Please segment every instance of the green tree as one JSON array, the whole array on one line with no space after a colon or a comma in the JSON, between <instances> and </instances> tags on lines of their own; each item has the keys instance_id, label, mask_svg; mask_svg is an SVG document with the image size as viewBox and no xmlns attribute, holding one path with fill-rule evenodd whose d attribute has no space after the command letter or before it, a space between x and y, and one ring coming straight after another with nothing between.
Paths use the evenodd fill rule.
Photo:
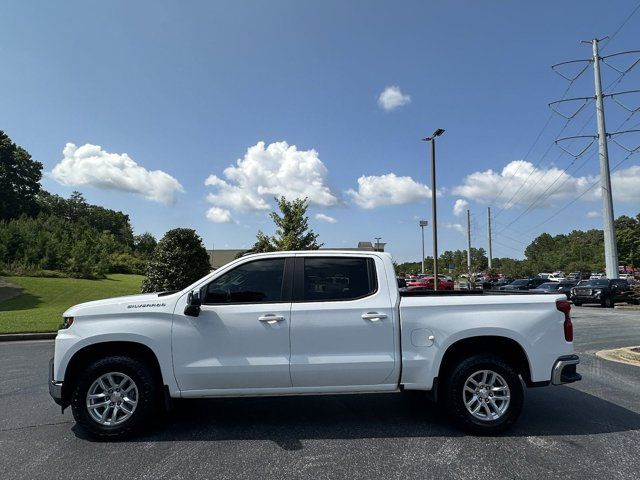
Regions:
<instances>
[{"instance_id":1,"label":"green tree","mask_svg":"<svg viewBox=\"0 0 640 480\"><path fill-rule=\"evenodd\" d=\"M152 255L157 245L157 242L155 238L151 233L146 232L143 234L134 236L134 250L137 255L143 258L150 258Z\"/></svg>"},{"instance_id":2,"label":"green tree","mask_svg":"<svg viewBox=\"0 0 640 480\"><path fill-rule=\"evenodd\" d=\"M142 285L142 291L146 293L152 292L182 289L209 273L211 269L208 254L200 238L193 229L177 228L168 231L158 243L153 255L147 266L146 276Z\"/></svg>"},{"instance_id":3,"label":"green tree","mask_svg":"<svg viewBox=\"0 0 640 480\"><path fill-rule=\"evenodd\" d=\"M270 215L276 226L276 235L272 237L268 236L261 231L258 232L256 242L249 252L285 251L296 250L316 250L323 245L316 242L319 235L314 233L308 226L308 218L306 214L309 204L307 198L288 201L283 195L279 198L275 198L280 214L275 211L271 211Z\"/></svg>"},{"instance_id":4,"label":"green tree","mask_svg":"<svg viewBox=\"0 0 640 480\"><path fill-rule=\"evenodd\" d=\"M0 132L0 220L16 218L23 214L34 215L38 212L36 197L41 188L40 183L43 165L39 162L32 159L28 152L14 143L1 129Z\"/></svg>"}]
</instances>

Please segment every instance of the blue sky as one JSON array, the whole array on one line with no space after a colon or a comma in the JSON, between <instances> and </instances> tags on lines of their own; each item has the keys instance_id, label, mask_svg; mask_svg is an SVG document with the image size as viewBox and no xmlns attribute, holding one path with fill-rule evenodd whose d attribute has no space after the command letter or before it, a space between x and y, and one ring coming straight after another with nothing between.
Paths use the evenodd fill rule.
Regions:
<instances>
[{"instance_id":1,"label":"blue sky","mask_svg":"<svg viewBox=\"0 0 640 480\"><path fill-rule=\"evenodd\" d=\"M460 231L466 207L473 213L473 245L486 247L486 206L496 211L494 255L520 257L526 244L542 231L554 233L601 226L601 204L594 189L550 220L545 220L585 191L599 175L595 144L577 160L551 145L566 121L554 115L537 143L533 143L550 116L547 104L563 96L568 83L549 69L554 62L591 57L591 48L578 41L613 34L635 7L637 1L610 1L605 9L596 1L482 2L354 2L334 1L312 2L37 2L9 1L2 4L3 27L0 31L0 128L45 165L44 189L66 196L77 188L91 202L129 213L136 232L150 231L158 237L171 227L195 227L209 249L251 246L258 229L272 232L268 214L274 193L312 196L311 223L327 246L348 246L380 236L397 260L418 260L420 251L418 218L430 219L428 145L418 140L440 127L447 131L438 141L438 170L440 250L465 248L467 237ZM614 182L615 214L637 214L640 203L640 162L636 155L621 164ZM604 54L639 48L639 11L605 48ZM562 136L595 133L592 102L562 130ZM567 98L593 95L593 73L589 68L567 91ZM611 132L629 116L621 106L609 101L606 121ZM640 66L623 77L610 91L640 89ZM624 149L610 145L612 166L627 156ZM605 64L603 72L605 87L620 75ZM630 108L640 105L640 96L619 97ZM388 95L387 111L379 97L389 86L400 89ZM619 70L638 57L610 60ZM633 134L619 140L630 148L640 143ZM640 120L640 113L623 125L628 129ZM459 202L461 215L454 215L454 203Z\"/></svg>"}]
</instances>

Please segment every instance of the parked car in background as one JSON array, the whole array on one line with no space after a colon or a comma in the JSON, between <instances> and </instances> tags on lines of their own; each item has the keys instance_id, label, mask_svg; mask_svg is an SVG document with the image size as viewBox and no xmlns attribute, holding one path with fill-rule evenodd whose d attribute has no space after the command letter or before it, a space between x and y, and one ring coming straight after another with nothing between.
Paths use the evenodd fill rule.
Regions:
<instances>
[{"instance_id":1,"label":"parked car in background","mask_svg":"<svg viewBox=\"0 0 640 480\"><path fill-rule=\"evenodd\" d=\"M596 303L606 308L613 308L616 302L635 303L635 300L630 296L631 292L631 288L626 280L618 279L604 279L592 279L571 289L571 299L576 306L580 306L583 304Z\"/></svg>"},{"instance_id":2,"label":"parked car in background","mask_svg":"<svg viewBox=\"0 0 640 480\"><path fill-rule=\"evenodd\" d=\"M413 291L434 290L434 281L433 276L430 277L424 277L420 280L412 281L407 283L407 291ZM454 290L454 282L438 278L438 290Z\"/></svg>"},{"instance_id":3,"label":"parked car in background","mask_svg":"<svg viewBox=\"0 0 640 480\"><path fill-rule=\"evenodd\" d=\"M557 282L558 282L565 279L564 274L561 272L557 272L559 273L554 273L550 274L547 278L548 281Z\"/></svg>"},{"instance_id":4,"label":"parked car in background","mask_svg":"<svg viewBox=\"0 0 640 480\"><path fill-rule=\"evenodd\" d=\"M513 282L514 280L515 279L509 277L505 277L492 282L491 283L491 288L494 289L500 289L500 287L507 285Z\"/></svg>"},{"instance_id":5,"label":"parked car in background","mask_svg":"<svg viewBox=\"0 0 640 480\"><path fill-rule=\"evenodd\" d=\"M530 290L531 292L540 293L552 293L557 294L558 292L559 286L559 282L551 281L539 285L538 287L537 287Z\"/></svg>"},{"instance_id":6,"label":"parked car in background","mask_svg":"<svg viewBox=\"0 0 640 480\"><path fill-rule=\"evenodd\" d=\"M602 279L606 278L606 274L604 273L592 273L589 278L590 280L597 279Z\"/></svg>"},{"instance_id":7,"label":"parked car in background","mask_svg":"<svg viewBox=\"0 0 640 480\"><path fill-rule=\"evenodd\" d=\"M577 285L576 281L567 280L563 280L558 282L552 281L542 284L536 288L530 290L530 292L541 293L564 294L569 300L571 293L571 289Z\"/></svg>"},{"instance_id":8,"label":"parked car in background","mask_svg":"<svg viewBox=\"0 0 640 480\"><path fill-rule=\"evenodd\" d=\"M558 284L558 292L566 295L567 299L569 299L571 295L571 289L577 285L579 283L575 280L565 280L567 279L560 281Z\"/></svg>"},{"instance_id":9,"label":"parked car in background","mask_svg":"<svg viewBox=\"0 0 640 480\"><path fill-rule=\"evenodd\" d=\"M568 280L576 280L578 281L583 280L587 280L591 277L591 272L587 271L583 271L585 272L571 272L567 277Z\"/></svg>"},{"instance_id":10,"label":"parked car in background","mask_svg":"<svg viewBox=\"0 0 640 480\"><path fill-rule=\"evenodd\" d=\"M544 283L547 283L547 280L543 278L538 277L536 278L532 278L518 279L507 285L500 287L500 290L530 290L536 288Z\"/></svg>"},{"instance_id":11,"label":"parked car in background","mask_svg":"<svg viewBox=\"0 0 640 480\"><path fill-rule=\"evenodd\" d=\"M546 279L552 274L548 273L540 273L539 272L538 277L545 279Z\"/></svg>"}]
</instances>

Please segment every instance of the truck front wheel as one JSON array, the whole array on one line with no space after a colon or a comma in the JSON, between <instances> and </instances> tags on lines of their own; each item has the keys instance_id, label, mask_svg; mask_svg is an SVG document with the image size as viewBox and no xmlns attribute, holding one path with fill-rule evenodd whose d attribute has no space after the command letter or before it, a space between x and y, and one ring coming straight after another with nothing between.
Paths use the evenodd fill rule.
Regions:
<instances>
[{"instance_id":1,"label":"truck front wheel","mask_svg":"<svg viewBox=\"0 0 640 480\"><path fill-rule=\"evenodd\" d=\"M454 367L445 383L445 390L441 397L448 412L455 422L463 429L478 434L496 434L508 428L520 415L523 404L523 389L521 381L516 371L506 362L502 358L487 354L471 356L463 360Z\"/></svg>"},{"instance_id":2,"label":"truck front wheel","mask_svg":"<svg viewBox=\"0 0 640 480\"><path fill-rule=\"evenodd\" d=\"M136 359L123 356L110 356L95 361L80 375L73 391L71 404L73 416L78 424L93 437L108 439L125 438L137 430L148 421L156 408L158 392L153 374L145 364Z\"/></svg>"}]
</instances>

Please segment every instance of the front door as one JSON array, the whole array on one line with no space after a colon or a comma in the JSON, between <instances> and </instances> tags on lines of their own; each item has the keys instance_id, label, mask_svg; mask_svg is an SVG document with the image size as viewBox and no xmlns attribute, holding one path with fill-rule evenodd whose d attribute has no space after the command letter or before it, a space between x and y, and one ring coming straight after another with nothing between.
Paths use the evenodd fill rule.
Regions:
<instances>
[{"instance_id":1,"label":"front door","mask_svg":"<svg viewBox=\"0 0 640 480\"><path fill-rule=\"evenodd\" d=\"M200 314L196 317L183 315L183 302L179 302L175 313L172 338L173 346L174 370L179 387L185 396L203 394L221 395L236 393L240 390L291 388L291 382L289 370L290 356L289 330L290 326L290 275L285 274L285 258L268 258L248 261L213 279L204 289Z\"/></svg>"},{"instance_id":2,"label":"front door","mask_svg":"<svg viewBox=\"0 0 640 480\"><path fill-rule=\"evenodd\" d=\"M397 382L394 377L395 349L394 311L387 289L378 287L376 269L384 269L383 262L376 258L361 256L346 257L342 256L310 256L296 258L293 300L291 314L291 374L293 387L360 387L384 385Z\"/></svg>"}]
</instances>

